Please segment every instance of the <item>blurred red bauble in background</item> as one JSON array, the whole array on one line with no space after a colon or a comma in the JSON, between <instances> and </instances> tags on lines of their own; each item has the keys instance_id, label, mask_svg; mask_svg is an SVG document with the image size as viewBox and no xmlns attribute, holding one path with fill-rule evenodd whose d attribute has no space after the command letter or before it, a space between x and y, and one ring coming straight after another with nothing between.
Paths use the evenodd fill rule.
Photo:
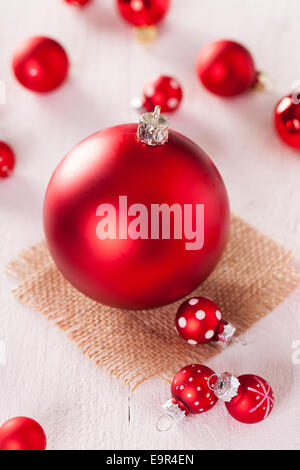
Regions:
<instances>
[{"instance_id":1,"label":"blurred red bauble in background","mask_svg":"<svg viewBox=\"0 0 300 470\"><path fill-rule=\"evenodd\" d=\"M12 65L14 73L19 82L25 87L35 92L48 92L53 90L63 83L68 73L69 67L69 61L66 53L62 46L56 41L50 38L38 36L26 39L22 42L14 53Z\"/></svg>"},{"instance_id":2,"label":"blurred red bauble in background","mask_svg":"<svg viewBox=\"0 0 300 470\"><path fill-rule=\"evenodd\" d=\"M81 7L86 5L92 1L90 0L64 0L65 3L66 1L66 3Z\"/></svg>"},{"instance_id":3,"label":"blurred red bauble in background","mask_svg":"<svg viewBox=\"0 0 300 470\"><path fill-rule=\"evenodd\" d=\"M15 164L15 156L13 151L10 146L6 143L2 141L0 141L0 177L4 178L10 176L14 168Z\"/></svg>"},{"instance_id":4,"label":"blurred red bauble in background","mask_svg":"<svg viewBox=\"0 0 300 470\"><path fill-rule=\"evenodd\" d=\"M274 116L274 121L277 132L280 137L285 143L294 148L300 149L300 100L295 96L291 95L284 97L280 100L275 109Z\"/></svg>"},{"instance_id":5,"label":"blurred red bauble in background","mask_svg":"<svg viewBox=\"0 0 300 470\"><path fill-rule=\"evenodd\" d=\"M24 417L15 417L5 422L0 428L0 450L45 450L46 446L46 436L41 426L37 422L30 418Z\"/></svg>"},{"instance_id":6,"label":"blurred red bauble in background","mask_svg":"<svg viewBox=\"0 0 300 470\"><path fill-rule=\"evenodd\" d=\"M221 176L208 156L194 143L182 135L172 130L168 131L168 121L165 116L154 113L147 113L140 118L140 124L127 124L109 128L94 134L77 145L61 162L52 177L46 193L44 207L44 226L49 249L58 267L69 282L86 295L104 304L131 309L144 309L162 306L186 295L208 277L221 257L229 236L230 213L227 193Z\"/></svg>"},{"instance_id":7,"label":"blurred red bauble in background","mask_svg":"<svg viewBox=\"0 0 300 470\"><path fill-rule=\"evenodd\" d=\"M206 88L213 93L220 96L227 97L238 95L246 91L255 84L257 77L254 61L248 50L243 46L236 42L228 40L219 40L208 44L201 49L196 62L196 69L198 77Z\"/></svg>"},{"instance_id":8,"label":"blurred red bauble in background","mask_svg":"<svg viewBox=\"0 0 300 470\"><path fill-rule=\"evenodd\" d=\"M142 102L142 106L145 110L150 111L154 111L155 106L159 105L162 112L171 112L176 110L179 106L182 100L183 95L181 86L175 78L167 76L160 76L153 80L149 81L146 85L144 89Z\"/></svg>"},{"instance_id":9,"label":"blurred red bauble in background","mask_svg":"<svg viewBox=\"0 0 300 470\"><path fill-rule=\"evenodd\" d=\"M241 422L248 424L253 424L261 421L268 417L274 405L274 398L272 389L268 383L261 377L251 374L245 374L247 375L242 375L237 378L240 384L237 395L233 397L230 401L225 403L227 409L232 417Z\"/></svg>"},{"instance_id":10,"label":"blurred red bauble in background","mask_svg":"<svg viewBox=\"0 0 300 470\"><path fill-rule=\"evenodd\" d=\"M135 26L139 27L150 26L155 24L162 20L169 8L170 4L170 0L117 0L117 6L120 13L123 18L130 23Z\"/></svg>"}]
</instances>

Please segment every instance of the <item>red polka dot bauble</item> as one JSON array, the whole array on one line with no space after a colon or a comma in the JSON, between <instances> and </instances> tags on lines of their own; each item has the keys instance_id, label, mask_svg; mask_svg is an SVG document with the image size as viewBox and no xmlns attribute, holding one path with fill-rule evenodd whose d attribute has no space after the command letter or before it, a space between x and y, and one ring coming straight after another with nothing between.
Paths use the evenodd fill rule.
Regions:
<instances>
[{"instance_id":1,"label":"red polka dot bauble","mask_svg":"<svg viewBox=\"0 0 300 470\"><path fill-rule=\"evenodd\" d=\"M148 26L156 24L165 16L170 6L170 0L117 0L117 6L119 11L121 15L126 21L135 26L140 27Z\"/></svg>"},{"instance_id":2,"label":"red polka dot bauble","mask_svg":"<svg viewBox=\"0 0 300 470\"><path fill-rule=\"evenodd\" d=\"M0 450L45 450L46 446L46 437L41 425L31 418L23 417L15 417L5 422L0 428Z\"/></svg>"},{"instance_id":3,"label":"red polka dot bauble","mask_svg":"<svg viewBox=\"0 0 300 470\"><path fill-rule=\"evenodd\" d=\"M237 377L239 384L237 394L227 402L225 402L226 407L231 416L242 423L250 424L257 423L267 418L272 410L274 405L274 397L272 389L266 380L256 375L251 374L248 374Z\"/></svg>"},{"instance_id":4,"label":"red polka dot bauble","mask_svg":"<svg viewBox=\"0 0 300 470\"><path fill-rule=\"evenodd\" d=\"M64 0L64 2L65 2L72 5L82 7L86 5L92 1L90 0Z\"/></svg>"},{"instance_id":5,"label":"red polka dot bauble","mask_svg":"<svg viewBox=\"0 0 300 470\"><path fill-rule=\"evenodd\" d=\"M282 98L277 105L275 109L274 115L274 119L275 127L279 136L285 143L294 148L300 149L300 100L295 96L290 95Z\"/></svg>"},{"instance_id":6,"label":"red polka dot bauble","mask_svg":"<svg viewBox=\"0 0 300 470\"><path fill-rule=\"evenodd\" d=\"M257 77L254 61L248 50L242 45L234 41L228 40L219 40L208 44L201 49L196 62L196 69L198 77L206 88L213 93L220 96L227 97L238 95L246 91L255 84Z\"/></svg>"},{"instance_id":7,"label":"red polka dot bauble","mask_svg":"<svg viewBox=\"0 0 300 470\"><path fill-rule=\"evenodd\" d=\"M67 76L69 68L69 62L68 57L63 47L56 41L50 38L38 36L27 39L22 42L14 53L12 65L14 73L19 82L26 88L35 92L48 92L54 90L63 83Z\"/></svg>"},{"instance_id":8,"label":"red polka dot bauble","mask_svg":"<svg viewBox=\"0 0 300 470\"><path fill-rule=\"evenodd\" d=\"M222 344L228 344L235 331L235 327L223 320L221 311L217 305L210 299L206 297L194 297L183 302L178 309L175 321L176 330L180 336L190 344L193 345L204 344L212 341L216 341Z\"/></svg>"},{"instance_id":9,"label":"red polka dot bauble","mask_svg":"<svg viewBox=\"0 0 300 470\"><path fill-rule=\"evenodd\" d=\"M161 112L171 112L176 110L180 106L182 99L183 95L182 88L178 81L174 78L169 76L160 76L153 80L149 81L146 85L144 89L142 102L142 106L145 110L149 111L153 111L158 104L161 108Z\"/></svg>"},{"instance_id":10,"label":"red polka dot bauble","mask_svg":"<svg viewBox=\"0 0 300 470\"><path fill-rule=\"evenodd\" d=\"M6 143L2 141L0 141L0 178L4 178L9 177L12 172L14 168L15 164L15 156L13 151L10 146Z\"/></svg>"},{"instance_id":11,"label":"red polka dot bauble","mask_svg":"<svg viewBox=\"0 0 300 470\"><path fill-rule=\"evenodd\" d=\"M172 380L171 389L172 398L167 401L163 406L167 413L160 417L157 423L157 427L159 431L167 430L172 426L175 421L185 418L189 413L198 414L208 411L213 408L218 400L212 389L216 375L212 369L202 364L190 364L178 371ZM166 423L164 418L167 418Z\"/></svg>"}]
</instances>

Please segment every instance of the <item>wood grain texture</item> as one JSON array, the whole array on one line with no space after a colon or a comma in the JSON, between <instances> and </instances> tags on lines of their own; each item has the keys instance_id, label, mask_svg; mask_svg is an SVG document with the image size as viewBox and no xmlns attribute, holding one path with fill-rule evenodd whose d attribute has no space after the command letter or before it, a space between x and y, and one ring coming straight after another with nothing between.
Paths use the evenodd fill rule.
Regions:
<instances>
[{"instance_id":1,"label":"wood grain texture","mask_svg":"<svg viewBox=\"0 0 300 470\"><path fill-rule=\"evenodd\" d=\"M38 241L42 236L41 212L43 195L51 173L64 154L82 138L103 127L136 120L136 114L129 109L130 99L138 94L149 77L162 73L174 74L184 85L185 97L181 110L171 119L173 127L196 141L210 154L223 175L229 191L232 209L248 221L300 256L300 214L300 156L282 145L274 133L271 119L273 106L300 76L298 62L300 1L261 0L173 0L173 8L161 29L158 42L145 47L133 42L131 29L116 15L113 0L96 0L86 11L78 11L59 0L0 0L0 34L1 46L0 79L6 81L7 105L0 105L0 136L15 147L19 162L14 177L0 183L0 258L1 268L23 248ZM156 432L155 423L161 405L169 396L169 385L156 377L141 385L134 393L91 363L56 328L35 312L19 304L8 292L16 283L0 274L0 339L6 342L7 364L0 367L0 421L19 414L31 416L39 420L46 430L50 449L209 449L300 448L299 400L300 366L292 363L292 342L300 337L300 289L295 290L276 310L252 327L245 336L249 347L232 346L210 361L209 365L217 370L229 370L238 374L254 372L270 379L278 403L267 422L254 426L246 426L231 420L221 402L207 415L191 418L175 430L163 435ZM274 91L247 95L230 101L218 99L203 90L194 73L194 60L200 47L210 40L224 37L237 39L249 46L255 56L258 69L266 70L274 81ZM12 51L19 40L29 35L41 33L59 39L65 46L73 63L70 80L59 91L46 96L34 95L21 88L12 77L10 62Z\"/></svg>"}]
</instances>

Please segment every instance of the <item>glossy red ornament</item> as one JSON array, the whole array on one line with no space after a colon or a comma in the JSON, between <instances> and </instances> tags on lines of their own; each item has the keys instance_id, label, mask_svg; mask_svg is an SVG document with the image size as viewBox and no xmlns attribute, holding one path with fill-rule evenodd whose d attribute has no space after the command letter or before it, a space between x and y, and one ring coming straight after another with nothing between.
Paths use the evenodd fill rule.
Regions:
<instances>
[{"instance_id":1,"label":"glossy red ornament","mask_svg":"<svg viewBox=\"0 0 300 470\"><path fill-rule=\"evenodd\" d=\"M117 7L121 15L126 21L135 26L140 27L148 26L156 24L161 21L166 14L170 6L170 0L117 0Z\"/></svg>"},{"instance_id":2,"label":"glossy red ornament","mask_svg":"<svg viewBox=\"0 0 300 470\"><path fill-rule=\"evenodd\" d=\"M180 336L190 344L194 345L205 344L211 341L214 341L227 344L230 340L234 333L235 329L234 327L223 320L221 311L217 305L210 299L206 297L194 297L183 302L178 309L175 321L176 330Z\"/></svg>"},{"instance_id":3,"label":"glossy red ornament","mask_svg":"<svg viewBox=\"0 0 300 470\"><path fill-rule=\"evenodd\" d=\"M300 100L290 95L282 98L277 105L275 109L274 116L274 123L278 134L283 141L290 146L297 149L300 149Z\"/></svg>"},{"instance_id":4,"label":"glossy red ornament","mask_svg":"<svg viewBox=\"0 0 300 470\"><path fill-rule=\"evenodd\" d=\"M238 376L238 379L240 385L238 389L238 394L229 401L225 403L227 409L231 416L237 420L244 423L251 424L259 422L267 418L273 408L274 402L274 395L271 386L262 378L256 375L250 374Z\"/></svg>"},{"instance_id":5,"label":"glossy red ornament","mask_svg":"<svg viewBox=\"0 0 300 470\"><path fill-rule=\"evenodd\" d=\"M10 146L6 143L2 141L0 141L0 177L4 178L10 176L14 168L15 164L15 156L13 151Z\"/></svg>"},{"instance_id":6,"label":"glossy red ornament","mask_svg":"<svg viewBox=\"0 0 300 470\"><path fill-rule=\"evenodd\" d=\"M238 95L246 91L255 84L257 77L254 61L248 50L242 45L234 41L226 40L219 40L208 44L201 49L196 62L196 69L198 77L206 88L213 93L220 96L227 97Z\"/></svg>"},{"instance_id":7,"label":"glossy red ornament","mask_svg":"<svg viewBox=\"0 0 300 470\"><path fill-rule=\"evenodd\" d=\"M0 450L45 450L46 446L46 437L41 425L31 418L23 417L15 417L5 422L0 428Z\"/></svg>"},{"instance_id":8,"label":"glossy red ornament","mask_svg":"<svg viewBox=\"0 0 300 470\"><path fill-rule=\"evenodd\" d=\"M226 189L219 173L210 159L197 145L182 135L171 129L167 143L161 143L160 128L155 128L152 112L141 117L139 127L135 124L121 125L103 130L82 141L62 160L51 179L46 194L44 208L44 226L49 249L58 267L69 282L86 295L100 302L117 307L132 309L144 309L162 306L186 295L203 281L212 271L223 253L229 234L230 213ZM199 216L196 246L194 235L191 247L182 226L196 219L196 204L204 204L205 224ZM171 230L163 236L162 227L159 221L157 228L151 214L162 204L165 222ZM152 143L147 146L136 133L143 130L144 116L151 116L150 126L145 135ZM174 203L183 216L175 219L172 227L167 213ZM137 223L135 215L143 213L143 223ZM167 123L166 117L161 116L158 123ZM174 235L182 230L180 239ZM108 232L102 232L104 222ZM136 204L143 205L142 209L137 209ZM189 214L184 205L191 208ZM135 227L132 236L132 223Z\"/></svg>"},{"instance_id":9,"label":"glossy red ornament","mask_svg":"<svg viewBox=\"0 0 300 470\"><path fill-rule=\"evenodd\" d=\"M82 7L86 5L92 1L90 0L64 0L66 3L76 6Z\"/></svg>"},{"instance_id":10,"label":"glossy red ornament","mask_svg":"<svg viewBox=\"0 0 300 470\"><path fill-rule=\"evenodd\" d=\"M22 42L14 53L12 65L14 73L18 81L25 87L35 92L48 92L54 90L63 83L67 76L69 68L69 62L67 54L61 45L56 41L47 37L38 36L28 38Z\"/></svg>"},{"instance_id":11,"label":"glossy red ornament","mask_svg":"<svg viewBox=\"0 0 300 470\"><path fill-rule=\"evenodd\" d=\"M176 110L179 106L182 100L183 95L181 86L178 81L174 78L169 76L160 76L156 79L152 80L147 83L144 89L142 101L142 107L148 111L154 111L155 106L159 105L162 112L171 112Z\"/></svg>"}]
</instances>

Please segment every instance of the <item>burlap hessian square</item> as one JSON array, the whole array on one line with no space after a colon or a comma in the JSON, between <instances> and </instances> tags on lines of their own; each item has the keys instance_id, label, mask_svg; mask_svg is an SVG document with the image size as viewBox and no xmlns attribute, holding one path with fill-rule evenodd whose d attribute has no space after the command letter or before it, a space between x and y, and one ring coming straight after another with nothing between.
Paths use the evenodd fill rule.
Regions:
<instances>
[{"instance_id":1,"label":"burlap hessian square","mask_svg":"<svg viewBox=\"0 0 300 470\"><path fill-rule=\"evenodd\" d=\"M137 312L114 309L92 301L80 293L68 283L57 269L49 254L45 240L21 253L18 258L12 261L7 268L7 273L19 281L18 287L12 291L14 296L21 302L44 314L68 335L89 358L134 388L144 380L154 375L159 375L170 380L177 370L188 363L205 361L220 351L220 347L215 345L191 346L178 337L174 330L174 317L180 301L159 309ZM300 281L300 273L292 266L293 254L289 252L236 216L232 216L231 237L223 258L211 276L192 295L202 295L212 297L226 315L226 320L232 322L237 328L237 333L240 334L273 309L293 290Z\"/></svg>"}]
</instances>

